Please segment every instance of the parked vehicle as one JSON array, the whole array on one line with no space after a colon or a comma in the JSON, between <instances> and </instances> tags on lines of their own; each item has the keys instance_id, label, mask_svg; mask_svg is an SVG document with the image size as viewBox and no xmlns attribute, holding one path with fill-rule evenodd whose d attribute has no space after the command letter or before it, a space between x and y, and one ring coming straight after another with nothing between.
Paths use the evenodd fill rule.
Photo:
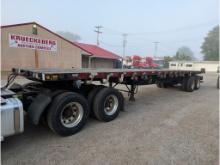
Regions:
<instances>
[{"instance_id":1,"label":"parked vehicle","mask_svg":"<svg viewBox=\"0 0 220 165\"><path fill-rule=\"evenodd\" d=\"M164 64L163 63L163 59L159 58L145 57L141 57L137 55L134 55L130 57L128 55L124 60L124 64L125 68L147 69L154 69L163 68Z\"/></svg>"},{"instance_id":2,"label":"parked vehicle","mask_svg":"<svg viewBox=\"0 0 220 165\"><path fill-rule=\"evenodd\" d=\"M2 139L5 137L22 132L24 128L23 115L23 110L26 112L32 124L37 125L43 121L47 123L50 129L54 132L62 136L72 135L80 131L85 125L90 114L92 113L95 118L103 122L109 122L113 120L117 117L124 106L124 98L121 92L128 92L130 101L135 101L135 95L138 91L138 86L155 84L160 88L164 88L175 85L180 84L183 91L192 92L200 88L200 81L204 78L199 75L203 72L199 71L193 71L187 70L183 71L163 69L30 69L14 68L11 75L9 76L7 85L1 89L1 129L2 127L1 135ZM34 82L23 85L12 83L16 76L20 75ZM126 86L128 90L120 90L116 88L118 84L122 84ZM103 85L96 85L92 83L98 80Z\"/></svg>"}]
</instances>

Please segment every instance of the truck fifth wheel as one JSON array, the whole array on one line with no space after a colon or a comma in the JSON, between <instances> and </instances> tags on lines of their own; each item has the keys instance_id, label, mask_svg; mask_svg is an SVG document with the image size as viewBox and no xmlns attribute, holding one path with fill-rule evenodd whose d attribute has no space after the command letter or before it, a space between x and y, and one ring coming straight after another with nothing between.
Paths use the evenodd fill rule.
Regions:
<instances>
[{"instance_id":1,"label":"truck fifth wheel","mask_svg":"<svg viewBox=\"0 0 220 165\"><path fill-rule=\"evenodd\" d=\"M138 91L138 86L155 84L160 88L166 88L171 86L180 85L182 90L188 92L192 92L199 89L203 78L200 74L204 71L177 70L161 69L42 69L20 68L12 68L12 74L8 76L8 81L5 87L1 88L1 118L2 124L1 138L23 132L23 110L27 112L28 117L32 124L37 125L41 122L46 122L52 131L62 136L66 136L74 134L81 130L87 122L87 120L90 114L100 121L105 122L109 122L115 119L124 107L124 98L121 92L127 92L129 96L129 101L135 101L135 95ZM22 76L34 82L23 85L12 83L16 76ZM127 90L120 90L116 88L119 83L125 85ZM102 85L95 85L95 82L100 82Z\"/></svg>"}]
</instances>

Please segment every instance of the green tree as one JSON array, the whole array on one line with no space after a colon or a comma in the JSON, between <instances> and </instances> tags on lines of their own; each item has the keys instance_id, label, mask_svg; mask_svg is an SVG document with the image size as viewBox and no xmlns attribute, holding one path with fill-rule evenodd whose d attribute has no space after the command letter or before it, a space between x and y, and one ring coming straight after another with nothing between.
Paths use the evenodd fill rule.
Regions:
<instances>
[{"instance_id":1,"label":"green tree","mask_svg":"<svg viewBox=\"0 0 220 165\"><path fill-rule=\"evenodd\" d=\"M174 59L174 60L183 61L190 61L194 59L193 53L191 49L185 46L182 47L177 50L176 56L175 54Z\"/></svg>"},{"instance_id":2,"label":"green tree","mask_svg":"<svg viewBox=\"0 0 220 165\"><path fill-rule=\"evenodd\" d=\"M204 55L204 60L217 61L219 61L219 26L217 26L213 28L208 34L205 38L205 39L201 47L202 51L201 51Z\"/></svg>"},{"instance_id":3,"label":"green tree","mask_svg":"<svg viewBox=\"0 0 220 165\"><path fill-rule=\"evenodd\" d=\"M66 39L71 41L74 42L81 40L81 37L77 34L71 33L73 32L63 31L57 31L57 35L58 34Z\"/></svg>"},{"instance_id":4,"label":"green tree","mask_svg":"<svg viewBox=\"0 0 220 165\"><path fill-rule=\"evenodd\" d=\"M173 61L173 57L169 56L164 56L164 67L167 68L169 67L169 62L172 61Z\"/></svg>"}]
</instances>

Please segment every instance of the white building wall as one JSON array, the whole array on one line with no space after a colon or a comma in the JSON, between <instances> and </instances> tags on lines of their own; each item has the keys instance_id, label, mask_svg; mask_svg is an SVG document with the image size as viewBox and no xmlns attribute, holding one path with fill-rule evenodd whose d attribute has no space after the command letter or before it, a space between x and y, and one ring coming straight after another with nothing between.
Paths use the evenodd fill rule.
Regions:
<instances>
[{"instance_id":1,"label":"white building wall","mask_svg":"<svg viewBox=\"0 0 220 165\"><path fill-rule=\"evenodd\" d=\"M173 61L169 62L169 69L174 70L202 70L200 69L204 68L206 72L215 72L217 71L217 67L220 66L219 63L219 61Z\"/></svg>"}]
</instances>

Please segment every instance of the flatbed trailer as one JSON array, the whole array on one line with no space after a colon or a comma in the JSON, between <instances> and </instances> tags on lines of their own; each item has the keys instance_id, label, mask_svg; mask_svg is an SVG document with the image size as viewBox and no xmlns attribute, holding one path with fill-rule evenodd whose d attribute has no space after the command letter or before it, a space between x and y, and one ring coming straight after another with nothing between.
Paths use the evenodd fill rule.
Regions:
<instances>
[{"instance_id":1,"label":"flatbed trailer","mask_svg":"<svg viewBox=\"0 0 220 165\"><path fill-rule=\"evenodd\" d=\"M21 101L24 109L27 113L31 122L36 125L42 122L47 123L51 130L60 135L65 136L74 134L81 130L87 121L88 116L92 115L97 119L104 122L108 122L115 119L124 106L124 98L121 92L128 92L130 101L135 101L135 95L137 92L138 86L145 85L155 84L160 88L166 88L171 86L180 85L182 90L188 92L192 92L200 88L200 83L203 78L201 75L204 71L180 70L158 69L56 69L58 68L51 69L13 68L12 73L9 77L7 87L14 80L16 76L22 76L34 82L32 82L24 85L14 84L10 86L9 90L13 92ZM122 84L126 86L128 90L116 89L118 84ZM1 98L8 98L8 95L2 95ZM100 82L100 85L99 85L95 82Z\"/></svg>"}]
</instances>

